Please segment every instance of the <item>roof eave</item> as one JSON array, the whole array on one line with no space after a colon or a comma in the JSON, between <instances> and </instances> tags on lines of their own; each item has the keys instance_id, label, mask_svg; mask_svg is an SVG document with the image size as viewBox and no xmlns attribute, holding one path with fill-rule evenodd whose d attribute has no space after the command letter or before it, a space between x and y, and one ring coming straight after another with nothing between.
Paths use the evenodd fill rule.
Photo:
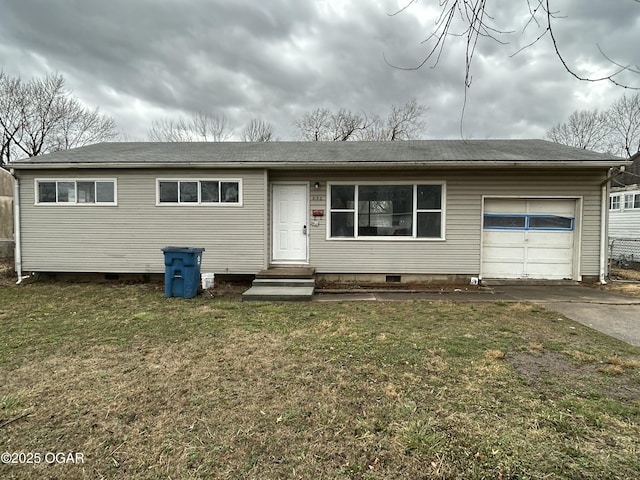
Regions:
<instances>
[{"instance_id":1,"label":"roof eave","mask_svg":"<svg viewBox=\"0 0 640 480\"><path fill-rule=\"evenodd\" d=\"M364 161L336 162L173 162L154 163L142 162L115 162L103 163L81 162L57 163L21 163L9 164L10 168L17 170L68 169L147 169L170 168L196 168L209 169L213 168L226 169L285 169L289 168L304 169L317 169L336 168L340 169L357 168L379 168L383 169L398 168L467 168L472 167L495 168L545 168L558 169L579 167L584 168L609 168L621 166L628 166L633 163L628 160L617 161L613 160L579 160L573 161L561 160L539 161L528 160L524 161L487 161L483 160L447 161L392 161L388 162Z\"/></svg>"}]
</instances>

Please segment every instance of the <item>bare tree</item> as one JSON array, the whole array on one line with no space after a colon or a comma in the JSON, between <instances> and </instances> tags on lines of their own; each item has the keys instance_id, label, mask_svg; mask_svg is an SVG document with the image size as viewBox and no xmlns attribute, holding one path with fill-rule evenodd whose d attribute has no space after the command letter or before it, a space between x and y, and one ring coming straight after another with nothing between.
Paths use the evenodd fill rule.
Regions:
<instances>
[{"instance_id":1,"label":"bare tree","mask_svg":"<svg viewBox=\"0 0 640 480\"><path fill-rule=\"evenodd\" d=\"M150 141L167 142L192 142L203 141L220 142L229 140L233 136L233 131L229 126L227 118L223 115L212 115L205 113L197 112L189 119L185 119L181 117L175 120L167 118L163 118L152 122L152 127L147 134Z\"/></svg>"},{"instance_id":2,"label":"bare tree","mask_svg":"<svg viewBox=\"0 0 640 480\"><path fill-rule=\"evenodd\" d=\"M640 93L636 93L635 95L628 97L624 95L614 102L609 112L609 119L614 139L614 143L621 154L630 157L640 151Z\"/></svg>"},{"instance_id":3,"label":"bare tree","mask_svg":"<svg viewBox=\"0 0 640 480\"><path fill-rule=\"evenodd\" d=\"M554 142L579 148L600 151L611 151L612 147L612 129L610 125L609 115L605 112L584 110L582 111L574 111L566 122L557 124L550 129L546 134L547 138Z\"/></svg>"},{"instance_id":4,"label":"bare tree","mask_svg":"<svg viewBox=\"0 0 640 480\"><path fill-rule=\"evenodd\" d=\"M267 142L273 140L273 129L272 125L262 120L252 119L242 131L241 136L243 142Z\"/></svg>"},{"instance_id":5,"label":"bare tree","mask_svg":"<svg viewBox=\"0 0 640 480\"><path fill-rule=\"evenodd\" d=\"M300 139L307 141L327 141L331 139L332 135L330 135L331 125L331 118L334 114L329 110L325 108L318 108L305 114L302 119L294 121L294 125L298 130Z\"/></svg>"},{"instance_id":6,"label":"bare tree","mask_svg":"<svg viewBox=\"0 0 640 480\"><path fill-rule=\"evenodd\" d=\"M546 137L555 142L575 147L610 153L626 157L630 157L640 151L640 92L632 96L624 95L614 102L608 110L602 112L594 111L576 111L572 113L567 121L556 125L547 131Z\"/></svg>"},{"instance_id":7,"label":"bare tree","mask_svg":"<svg viewBox=\"0 0 640 480\"><path fill-rule=\"evenodd\" d=\"M98 109L90 110L83 106L64 86L64 78L60 75L48 75L40 79L36 78L24 83L18 78L14 78L0 72L0 130L2 141L0 162L5 163L24 156L34 156L63 149L71 148L98 142L114 139L118 136L115 121L111 118L101 114Z\"/></svg>"},{"instance_id":8,"label":"bare tree","mask_svg":"<svg viewBox=\"0 0 640 480\"><path fill-rule=\"evenodd\" d=\"M472 80L471 69L479 38L489 39L506 46L508 35L515 32L495 23L495 18L489 11L490 0L438 0L440 12L436 18L434 28L423 43L427 46L427 53L417 65L410 67L395 67L410 70L418 69L431 62L433 67L436 66L445 48L446 42L450 37L461 37L466 44L465 51L465 87L470 87ZM532 42L512 54L513 56L530 47L545 37L550 37L554 53L569 74L579 80L593 82L605 81L624 88L640 89L640 85L633 86L621 79L620 75L626 72L640 74L639 66L626 65L614 60L600 49L603 58L611 64L613 70L608 74L597 77L589 77L579 74L563 53L555 35L556 21L563 17L552 6L552 0L522 0L523 33L534 24L543 30ZM420 0L409 0L404 7L391 15L396 15L406 11L413 4ZM640 0L632 0L639 4ZM460 33L455 29L461 28Z\"/></svg>"},{"instance_id":9,"label":"bare tree","mask_svg":"<svg viewBox=\"0 0 640 480\"><path fill-rule=\"evenodd\" d=\"M417 103L416 99L412 99L402 106L392 106L391 111L386 120L382 120L378 117L375 118L370 127L366 130L364 139L384 141L408 140L418 138L425 125L423 118L426 114L427 108Z\"/></svg>"},{"instance_id":10,"label":"bare tree","mask_svg":"<svg viewBox=\"0 0 640 480\"><path fill-rule=\"evenodd\" d=\"M167 118L160 118L162 119L152 121L152 126L148 133L148 138L150 141L167 142L183 142L190 141L187 123L181 118L174 120Z\"/></svg>"},{"instance_id":11,"label":"bare tree","mask_svg":"<svg viewBox=\"0 0 640 480\"><path fill-rule=\"evenodd\" d=\"M15 150L15 143L21 140L21 133L22 119L24 111L24 90L19 78L12 78L0 71L0 138L1 142L0 149L0 164L11 161Z\"/></svg>"},{"instance_id":12,"label":"bare tree","mask_svg":"<svg viewBox=\"0 0 640 480\"><path fill-rule=\"evenodd\" d=\"M319 108L305 114L301 119L294 122L300 139L308 141L341 141L356 140L385 141L406 140L418 137L424 125L423 118L427 110L424 106L418 104L416 100L412 99L402 106L393 106L388 117L383 119L376 115L371 115L356 113L343 109L333 112L325 108Z\"/></svg>"}]
</instances>

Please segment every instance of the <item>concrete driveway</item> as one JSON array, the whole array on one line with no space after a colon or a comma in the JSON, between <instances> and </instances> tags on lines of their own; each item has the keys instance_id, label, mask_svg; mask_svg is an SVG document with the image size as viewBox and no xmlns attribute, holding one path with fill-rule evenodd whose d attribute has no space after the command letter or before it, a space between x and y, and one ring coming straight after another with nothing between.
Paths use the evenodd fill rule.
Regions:
<instances>
[{"instance_id":1,"label":"concrete driveway","mask_svg":"<svg viewBox=\"0 0 640 480\"><path fill-rule=\"evenodd\" d=\"M526 301L539 304L550 310L555 311L571 319L635 346L640 347L640 298L612 293L595 288L580 286L502 286L496 288L496 295L521 301Z\"/></svg>"},{"instance_id":2,"label":"concrete driveway","mask_svg":"<svg viewBox=\"0 0 640 480\"><path fill-rule=\"evenodd\" d=\"M319 294L315 296L315 301L387 301L417 299L453 301L514 301L535 303L604 333L640 348L640 297L635 297L612 293L592 287L569 285L555 285L537 286L529 285L527 286L496 286L482 293L474 292L450 292L446 293L428 292L409 293L405 292L361 292L338 294Z\"/></svg>"}]
</instances>

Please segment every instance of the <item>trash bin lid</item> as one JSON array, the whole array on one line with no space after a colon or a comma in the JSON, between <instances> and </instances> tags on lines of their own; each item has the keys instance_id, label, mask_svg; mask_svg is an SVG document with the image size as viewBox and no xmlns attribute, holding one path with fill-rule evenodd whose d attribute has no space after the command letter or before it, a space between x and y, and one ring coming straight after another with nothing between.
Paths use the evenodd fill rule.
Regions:
<instances>
[{"instance_id":1,"label":"trash bin lid","mask_svg":"<svg viewBox=\"0 0 640 480\"><path fill-rule=\"evenodd\" d=\"M201 248L179 247L173 247L169 246L171 247L165 247L161 249L164 253L199 253L205 251L205 248Z\"/></svg>"}]
</instances>

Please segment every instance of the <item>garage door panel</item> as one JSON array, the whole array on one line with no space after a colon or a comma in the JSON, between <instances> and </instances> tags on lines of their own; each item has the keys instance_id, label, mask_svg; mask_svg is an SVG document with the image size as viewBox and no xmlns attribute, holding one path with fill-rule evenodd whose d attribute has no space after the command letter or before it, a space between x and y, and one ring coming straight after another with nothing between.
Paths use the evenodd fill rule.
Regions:
<instances>
[{"instance_id":1,"label":"garage door panel","mask_svg":"<svg viewBox=\"0 0 640 480\"><path fill-rule=\"evenodd\" d=\"M564 199L506 199L486 199L484 207L482 266L482 275L486 278L516 278L557 279L572 278L574 269L575 222L574 218L576 201ZM523 217L525 222L512 221L518 215Z\"/></svg>"},{"instance_id":2,"label":"garage door panel","mask_svg":"<svg viewBox=\"0 0 640 480\"><path fill-rule=\"evenodd\" d=\"M573 217L575 209L575 201L571 200L536 200L528 202L528 213L532 214L568 216Z\"/></svg>"},{"instance_id":3,"label":"garage door panel","mask_svg":"<svg viewBox=\"0 0 640 480\"><path fill-rule=\"evenodd\" d=\"M514 199L490 199L485 204L485 213L505 214L518 213L526 213L526 200Z\"/></svg>"},{"instance_id":4,"label":"garage door panel","mask_svg":"<svg viewBox=\"0 0 640 480\"><path fill-rule=\"evenodd\" d=\"M568 279L572 279L572 268L564 263L555 265L552 273L550 273L549 266L548 264L534 264L528 264L527 269L527 278L538 279L556 279L554 280Z\"/></svg>"},{"instance_id":5,"label":"garage door panel","mask_svg":"<svg viewBox=\"0 0 640 480\"><path fill-rule=\"evenodd\" d=\"M567 263L568 256L572 254L572 249L567 248L537 247L529 247L527 253L527 259L528 263L536 263L541 264L548 263L552 263L556 264L560 262Z\"/></svg>"},{"instance_id":6,"label":"garage door panel","mask_svg":"<svg viewBox=\"0 0 640 480\"><path fill-rule=\"evenodd\" d=\"M525 258L525 249L521 246L519 247L486 247L484 251L485 253L485 260L488 262L523 262Z\"/></svg>"},{"instance_id":7,"label":"garage door panel","mask_svg":"<svg viewBox=\"0 0 640 480\"><path fill-rule=\"evenodd\" d=\"M530 244L534 246L568 247L572 248L574 235L573 232L553 231L547 231L541 232L533 231L529 231L527 241Z\"/></svg>"},{"instance_id":8,"label":"garage door panel","mask_svg":"<svg viewBox=\"0 0 640 480\"><path fill-rule=\"evenodd\" d=\"M516 262L512 263L506 262L501 263L486 264L484 275L487 278L523 278L525 274L522 262Z\"/></svg>"},{"instance_id":9,"label":"garage door panel","mask_svg":"<svg viewBox=\"0 0 640 480\"><path fill-rule=\"evenodd\" d=\"M526 234L524 230L486 230L484 234L484 241L487 246L497 245L499 246L512 244L521 245L525 242Z\"/></svg>"}]
</instances>

